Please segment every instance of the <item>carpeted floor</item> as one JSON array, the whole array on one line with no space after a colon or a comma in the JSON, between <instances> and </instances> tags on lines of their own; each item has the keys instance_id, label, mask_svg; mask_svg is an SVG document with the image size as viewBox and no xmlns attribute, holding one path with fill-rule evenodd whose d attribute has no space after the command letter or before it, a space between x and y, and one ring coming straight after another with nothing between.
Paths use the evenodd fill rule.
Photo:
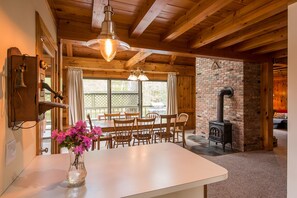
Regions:
<instances>
[{"instance_id":1,"label":"carpeted floor","mask_svg":"<svg viewBox=\"0 0 297 198\"><path fill-rule=\"evenodd\" d=\"M224 167L228 170L228 179L224 181L208 185L208 197L211 198L285 198L286 196L287 150L287 131L278 130L274 130L274 134L278 140L278 146L272 151L234 152L230 150L226 149L226 153L222 152L222 148L220 144L211 143L211 148L208 148L208 141L202 137L197 136L190 134L187 137L187 141L188 149L211 161L212 161Z\"/></svg>"}]
</instances>

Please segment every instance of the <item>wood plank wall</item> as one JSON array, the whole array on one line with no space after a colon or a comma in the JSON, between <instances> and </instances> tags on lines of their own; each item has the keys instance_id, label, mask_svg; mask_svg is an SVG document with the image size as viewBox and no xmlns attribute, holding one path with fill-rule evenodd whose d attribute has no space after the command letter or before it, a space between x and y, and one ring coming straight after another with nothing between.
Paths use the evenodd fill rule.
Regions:
<instances>
[{"instance_id":1,"label":"wood plank wall","mask_svg":"<svg viewBox=\"0 0 297 198\"><path fill-rule=\"evenodd\" d=\"M151 80L167 80L167 73L161 73L164 72L178 72L177 77L178 109L179 113L189 113L189 120L186 129L195 129L195 68L191 66L172 65L166 64L162 64L142 63L135 66L141 66L141 69L145 71L153 71L157 73L147 73L148 78ZM77 58L69 58L64 57L63 62L63 93L65 97L65 103L68 104L67 81L67 69L64 67L79 67L83 69L83 73L84 77L88 78L107 79L127 79L130 73L130 70L125 70L124 64L115 63L109 72L103 65L104 70L100 72L100 62L98 63L97 61L89 59L87 60L82 58L80 62ZM63 111L63 125L67 126L69 121L68 116L68 110ZM96 70L91 70L90 67L97 68Z\"/></svg>"},{"instance_id":2,"label":"wood plank wall","mask_svg":"<svg viewBox=\"0 0 297 198\"><path fill-rule=\"evenodd\" d=\"M273 109L277 111L278 110L287 110L287 99L288 95L287 90L287 74L278 75L274 74L273 85Z\"/></svg>"}]
</instances>

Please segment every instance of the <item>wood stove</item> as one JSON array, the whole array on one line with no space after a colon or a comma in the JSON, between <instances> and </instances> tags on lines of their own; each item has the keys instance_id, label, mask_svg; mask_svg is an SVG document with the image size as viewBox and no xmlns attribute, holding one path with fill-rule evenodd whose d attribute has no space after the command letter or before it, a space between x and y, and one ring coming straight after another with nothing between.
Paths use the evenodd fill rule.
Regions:
<instances>
[{"instance_id":1,"label":"wood stove","mask_svg":"<svg viewBox=\"0 0 297 198\"><path fill-rule=\"evenodd\" d=\"M234 90L230 87L225 87L225 88L219 91L217 97L217 120L215 121L210 121L209 124L209 144L210 146L210 141L214 141L217 145L217 143L221 143L223 147L223 151L225 151L225 144L230 143L231 145L231 150L232 148L232 123L229 122L231 121L225 120L223 119L224 103L224 96L232 97L234 92Z\"/></svg>"}]
</instances>

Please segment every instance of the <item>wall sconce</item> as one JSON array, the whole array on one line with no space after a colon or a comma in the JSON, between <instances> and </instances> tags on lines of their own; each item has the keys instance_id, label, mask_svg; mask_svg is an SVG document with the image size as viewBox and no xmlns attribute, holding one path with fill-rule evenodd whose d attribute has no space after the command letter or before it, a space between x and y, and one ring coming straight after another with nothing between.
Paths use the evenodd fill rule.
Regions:
<instances>
[{"instance_id":1,"label":"wall sconce","mask_svg":"<svg viewBox=\"0 0 297 198\"><path fill-rule=\"evenodd\" d=\"M144 70L140 70L138 67L137 70L132 70L128 78L128 80L137 81L135 80L145 81L149 80L148 78L143 71Z\"/></svg>"},{"instance_id":2,"label":"wall sconce","mask_svg":"<svg viewBox=\"0 0 297 198\"><path fill-rule=\"evenodd\" d=\"M104 7L104 11L105 17L103 23L102 21L101 29L102 27L100 34L97 39L94 39L87 42L87 46L93 49L100 50L101 54L106 61L109 62L114 58L118 50L119 51L128 50L130 47L126 42L120 41L118 37L115 32L116 27L115 26L114 22L112 20L113 10L108 1L108 5Z\"/></svg>"}]
</instances>

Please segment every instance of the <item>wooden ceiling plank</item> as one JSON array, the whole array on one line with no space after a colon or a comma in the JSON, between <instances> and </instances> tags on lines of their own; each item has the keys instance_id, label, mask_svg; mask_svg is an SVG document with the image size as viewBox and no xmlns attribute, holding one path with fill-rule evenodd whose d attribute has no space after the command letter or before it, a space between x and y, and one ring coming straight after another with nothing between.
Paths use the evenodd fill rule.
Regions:
<instances>
[{"instance_id":1,"label":"wooden ceiling plank","mask_svg":"<svg viewBox=\"0 0 297 198\"><path fill-rule=\"evenodd\" d=\"M132 25L130 29L130 37L134 38L138 38L146 29L159 14L167 4L167 2L170 0L150 0L145 3L145 4L141 9L138 16L135 21Z\"/></svg>"},{"instance_id":2,"label":"wooden ceiling plank","mask_svg":"<svg viewBox=\"0 0 297 198\"><path fill-rule=\"evenodd\" d=\"M66 46L66 50L67 56L72 57L73 56L73 52L72 45L71 43L67 43Z\"/></svg>"},{"instance_id":3,"label":"wooden ceiling plank","mask_svg":"<svg viewBox=\"0 0 297 198\"><path fill-rule=\"evenodd\" d=\"M275 32L268 33L257 37L246 41L238 45L239 46L234 49L237 51L245 51L253 49L276 42L287 40L287 36L288 32L287 33L287 28L282 28L282 29L274 31Z\"/></svg>"},{"instance_id":4,"label":"wooden ceiling plank","mask_svg":"<svg viewBox=\"0 0 297 198\"><path fill-rule=\"evenodd\" d=\"M173 40L187 31L206 19L210 16L218 11L233 1L234 0L205 0L203 1L198 3L189 11L175 22L174 26L163 36L162 40L166 42L169 42Z\"/></svg>"},{"instance_id":5,"label":"wooden ceiling plank","mask_svg":"<svg viewBox=\"0 0 297 198\"><path fill-rule=\"evenodd\" d=\"M232 13L224 19L210 27L204 30L199 34L190 43L191 48L198 48L224 37L235 32L254 24L286 10L287 8L287 0L281 0L283 1L275 0L271 1L265 0L259 1L254 1L234 13Z\"/></svg>"},{"instance_id":6,"label":"wooden ceiling plank","mask_svg":"<svg viewBox=\"0 0 297 198\"><path fill-rule=\"evenodd\" d=\"M277 42L269 45L268 45L258 48L252 51L253 54L263 54L272 52L282 50L287 49L287 43L288 41L286 40L284 41Z\"/></svg>"},{"instance_id":7,"label":"wooden ceiling plank","mask_svg":"<svg viewBox=\"0 0 297 198\"><path fill-rule=\"evenodd\" d=\"M107 0L93 0L92 17L92 21L91 26L93 30L97 30L101 28L102 21L104 20L104 8L106 4L107 6Z\"/></svg>"},{"instance_id":8,"label":"wooden ceiling plank","mask_svg":"<svg viewBox=\"0 0 297 198\"><path fill-rule=\"evenodd\" d=\"M238 35L233 37L233 38L225 40L218 44L214 46L215 48L219 49L228 47L239 43L244 41L258 36L266 32L268 32L276 30L287 26L287 12L283 12L285 13L271 17L268 21L258 23L254 25L246 30L239 32L238 31Z\"/></svg>"},{"instance_id":9,"label":"wooden ceiling plank","mask_svg":"<svg viewBox=\"0 0 297 198\"><path fill-rule=\"evenodd\" d=\"M127 69L131 68L133 66L144 59L152 54L152 52L150 51L139 51L138 53L131 58L126 62L125 67Z\"/></svg>"}]
</instances>

